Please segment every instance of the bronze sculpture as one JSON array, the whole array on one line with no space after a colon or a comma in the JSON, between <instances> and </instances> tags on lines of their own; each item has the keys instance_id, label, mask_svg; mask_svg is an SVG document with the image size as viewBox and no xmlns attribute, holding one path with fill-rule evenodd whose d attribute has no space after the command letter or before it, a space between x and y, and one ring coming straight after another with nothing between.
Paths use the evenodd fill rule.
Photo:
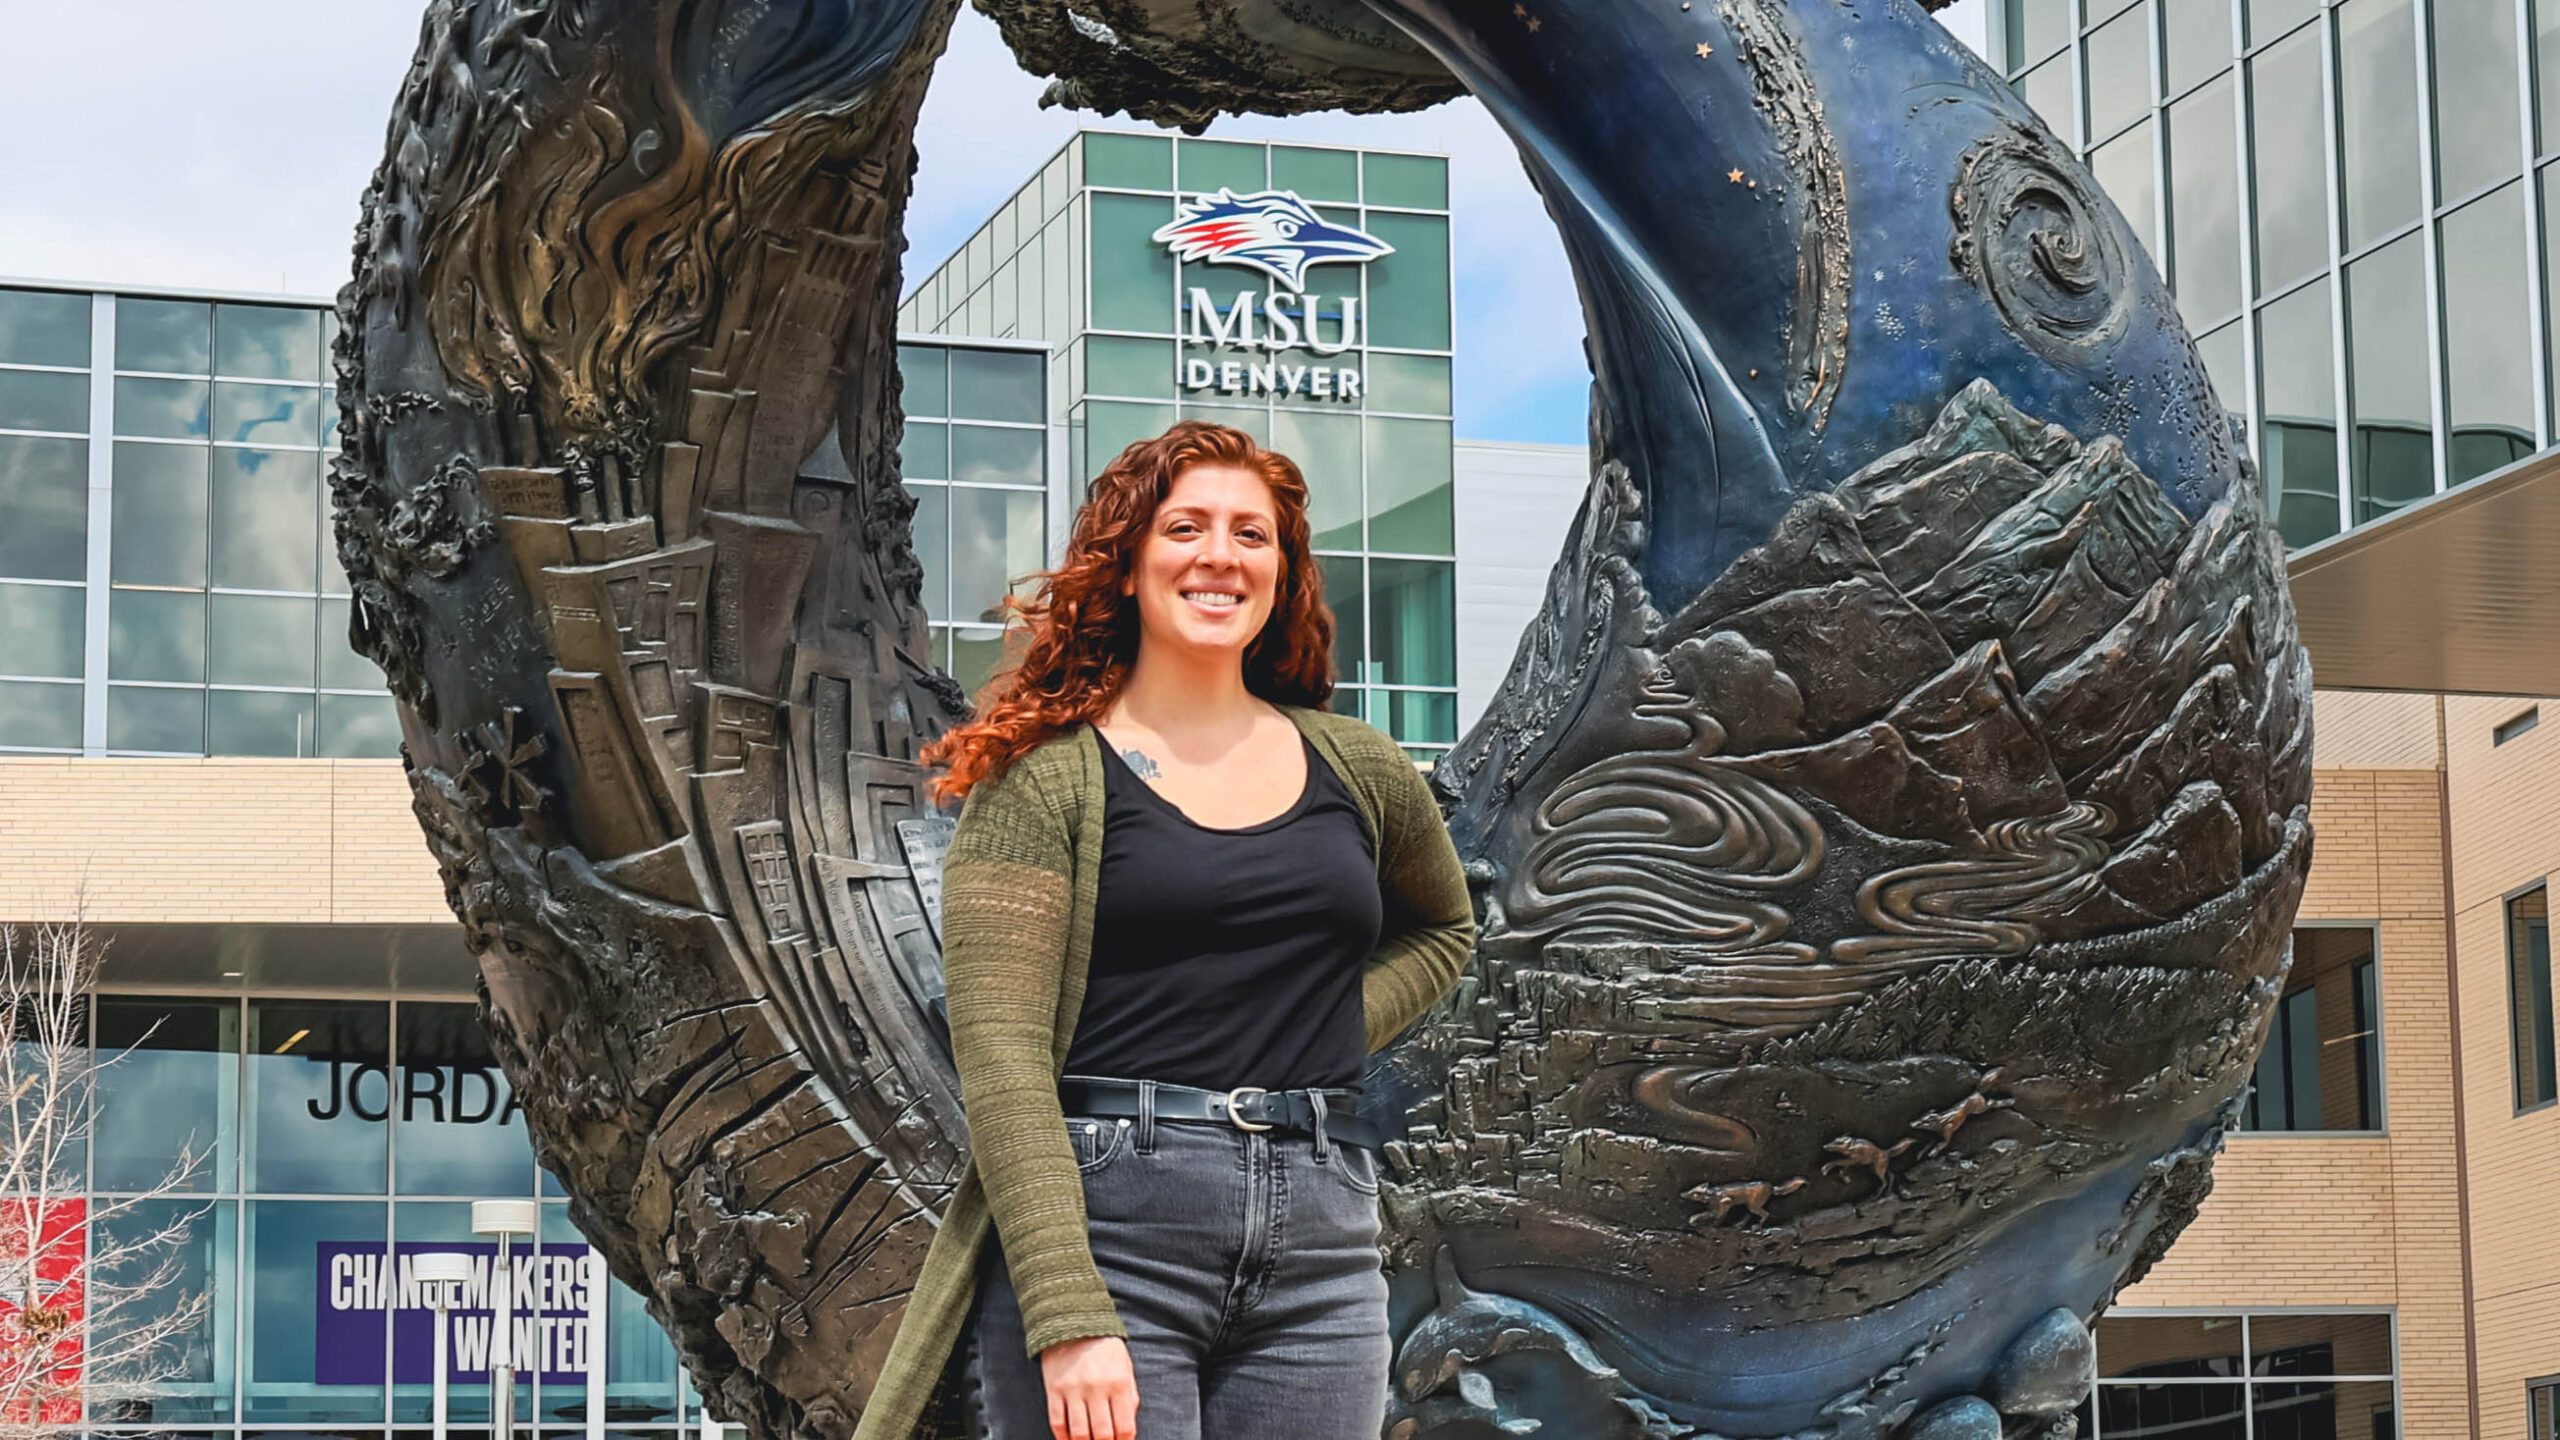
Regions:
<instances>
[{"instance_id":1,"label":"bronze sculpture","mask_svg":"<svg viewBox=\"0 0 2560 1440\"><path fill-rule=\"evenodd\" d=\"M1566 240L1592 327L1594 482L1502 695L1437 773L1487 927L1463 993L1372 1070L1367 1108L1398 1121L1389 1210L1398 1356L1390 1435L1979 1437L2060 1426L2087 1387L2088 1319L2191 1219L2271 1009L2308 853L2309 680L2256 486L2158 280L2088 176L1994 78L1907 1L980 0L1062 98L1183 125L1229 110L1416 107L1472 91L1512 133ZM399 696L418 813L483 967L491 1034L576 1220L672 1335L714 1411L768 1436L849 1431L966 1137L938 1034L932 814L913 757L967 702L923 655L890 334L915 111L958 0L435 0L396 110L340 307L344 452L331 474L356 635Z\"/></svg>"}]
</instances>

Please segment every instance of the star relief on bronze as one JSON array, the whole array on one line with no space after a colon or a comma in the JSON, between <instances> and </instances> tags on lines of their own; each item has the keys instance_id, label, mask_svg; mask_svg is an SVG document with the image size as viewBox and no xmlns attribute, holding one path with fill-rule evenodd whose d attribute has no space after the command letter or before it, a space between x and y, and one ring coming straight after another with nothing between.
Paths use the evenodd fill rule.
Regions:
<instances>
[{"instance_id":1,"label":"star relief on bronze","mask_svg":"<svg viewBox=\"0 0 2560 1440\"><path fill-rule=\"evenodd\" d=\"M551 794L533 775L531 767L547 753L547 742L540 734L519 735L523 712L520 706L506 705L497 719L472 727L465 741L464 784L483 820L492 824L540 817Z\"/></svg>"}]
</instances>

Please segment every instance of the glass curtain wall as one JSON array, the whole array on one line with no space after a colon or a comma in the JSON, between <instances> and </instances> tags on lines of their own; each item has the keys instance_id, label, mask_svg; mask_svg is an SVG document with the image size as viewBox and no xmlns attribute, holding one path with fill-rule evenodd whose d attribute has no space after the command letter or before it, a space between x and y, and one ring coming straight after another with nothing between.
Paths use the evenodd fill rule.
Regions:
<instances>
[{"instance_id":1,"label":"glass curtain wall","mask_svg":"<svg viewBox=\"0 0 2560 1440\"><path fill-rule=\"evenodd\" d=\"M2552 439L2547 297L2560 274L2560 249L2548 220L2560 169L2560 0L2003 0L1993 45L2004 72L2055 135L2083 156L2165 273L2225 405L2245 418L2286 543L2303 547L2533 453Z\"/></svg>"},{"instance_id":2,"label":"glass curtain wall","mask_svg":"<svg viewBox=\"0 0 2560 1440\"><path fill-rule=\"evenodd\" d=\"M1186 417L1235 425L1298 460L1308 479L1316 541L1336 622L1337 709L1364 715L1427 760L1456 740L1455 617L1451 371L1453 328L1446 159L1442 157L1089 131L1076 138L904 302L902 331L1042 340L1051 346L1052 418L1065 432L1069 505L1081 499L1083 481L1129 444ZM1316 328L1329 347L1357 306L1363 342L1338 355L1303 345L1277 353L1187 342L1192 289L1205 290L1224 312L1241 292L1259 298L1284 288L1241 266L1178 263L1152 234L1174 219L1179 198L1218 191L1292 190L1328 220L1359 226L1395 249L1365 266L1323 265L1308 272ZM1204 363L1214 374L1232 360L1355 374L1358 392L1232 394L1187 380Z\"/></svg>"},{"instance_id":3,"label":"glass curtain wall","mask_svg":"<svg viewBox=\"0 0 2560 1440\"><path fill-rule=\"evenodd\" d=\"M323 457L335 444L335 402L325 364L335 318L317 306L0 289L0 750L167 755L380 756L397 753L398 729L380 674L347 644L349 601L328 520Z\"/></svg>"},{"instance_id":4,"label":"glass curtain wall","mask_svg":"<svg viewBox=\"0 0 2560 1440\"><path fill-rule=\"evenodd\" d=\"M179 1194L132 1208L98 1226L136 1232L177 1221L187 1233L179 1292L209 1295L209 1313L175 1348L179 1373L148 1399L90 1417L93 1433L238 1435L301 1431L377 1437L431 1420L430 1330L399 1282L398 1259L426 1249L487 1250L469 1228L471 1199L540 1199L542 1224L531 1251L544 1353L519 1380L518 1414L561 1440L584 1432L588 1362L582 1286L558 1283L587 1252L556 1185L537 1171L522 1118L470 1004L431 1000L103 995L93 1011L99 1050L123 1057L100 1069L89 1187L94 1211L158 1186L185 1152L201 1162ZM674 1440L690 1405L671 1346L632 1291L608 1279L602 1362L611 1429ZM456 1381L448 1393L451 1419L466 1429L489 1419L487 1385ZM456 1320L456 1370L471 1370L468 1315Z\"/></svg>"},{"instance_id":5,"label":"glass curtain wall","mask_svg":"<svg viewBox=\"0 0 2560 1440\"><path fill-rule=\"evenodd\" d=\"M1006 349L910 341L898 347L906 417L900 470L917 503L911 537L924 571L924 599L936 661L974 695L1002 659L1002 600L1048 563L1046 508L1050 473L1046 350L1040 347Z\"/></svg>"}]
</instances>

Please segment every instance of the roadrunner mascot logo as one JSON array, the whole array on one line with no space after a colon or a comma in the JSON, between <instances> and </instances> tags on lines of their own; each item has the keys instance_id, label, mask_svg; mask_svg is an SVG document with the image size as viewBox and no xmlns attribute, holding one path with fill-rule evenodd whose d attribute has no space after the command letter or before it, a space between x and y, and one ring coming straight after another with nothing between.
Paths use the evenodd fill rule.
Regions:
<instances>
[{"instance_id":1,"label":"roadrunner mascot logo","mask_svg":"<svg viewBox=\"0 0 2560 1440\"><path fill-rule=\"evenodd\" d=\"M1245 265L1270 275L1294 292L1304 293L1306 269L1320 263L1361 263L1393 253L1393 247L1354 227L1333 224L1320 217L1294 192L1268 191L1242 196L1222 187L1218 194L1183 202L1176 220L1155 232L1152 239L1167 245L1178 259Z\"/></svg>"}]
</instances>

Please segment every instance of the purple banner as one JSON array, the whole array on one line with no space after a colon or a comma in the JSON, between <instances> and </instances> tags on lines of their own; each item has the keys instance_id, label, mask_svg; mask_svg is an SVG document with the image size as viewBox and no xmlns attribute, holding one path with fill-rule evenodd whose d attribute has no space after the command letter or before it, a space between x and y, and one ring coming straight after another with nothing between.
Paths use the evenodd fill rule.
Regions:
<instances>
[{"instance_id":1,"label":"purple banner","mask_svg":"<svg viewBox=\"0 0 2560 1440\"><path fill-rule=\"evenodd\" d=\"M439 1241L405 1242L387 1252L379 1242L318 1242L314 1378L319 1385L382 1385L383 1379L382 1315L390 1311L392 1380L400 1384L427 1384L432 1380L434 1315L414 1271L415 1256L458 1253L472 1260L472 1278L460 1284L448 1311L448 1383L486 1383L495 1339L495 1242ZM604 1283L601 1262L583 1242L546 1242L539 1256L520 1252L510 1256L513 1286L513 1360L520 1378L538 1373L546 1385L584 1384L591 1362L599 1362L588 1319L590 1288Z\"/></svg>"}]
</instances>

